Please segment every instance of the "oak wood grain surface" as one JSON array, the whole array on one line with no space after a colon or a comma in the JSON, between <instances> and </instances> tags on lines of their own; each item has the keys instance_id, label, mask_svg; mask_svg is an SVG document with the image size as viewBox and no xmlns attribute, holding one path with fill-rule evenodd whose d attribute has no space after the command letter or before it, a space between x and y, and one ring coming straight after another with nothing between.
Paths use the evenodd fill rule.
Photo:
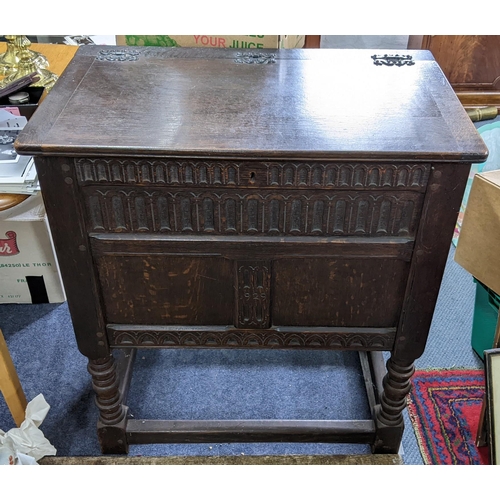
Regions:
<instances>
[{"instance_id":1,"label":"oak wood grain surface","mask_svg":"<svg viewBox=\"0 0 500 500\"><path fill-rule=\"evenodd\" d=\"M236 62L238 52L233 50L136 48L125 49L133 60L108 62L101 46L87 46L79 49L46 106L50 111L39 115L17 141L18 151L31 154L84 154L89 151L107 154L180 155L254 156L313 157L393 158L404 152L408 159L421 159L437 155L441 160L459 159L476 161L485 158L486 150L439 67L428 52L411 51L416 64L409 66L376 66L372 60L373 50L322 50L264 51L260 53L276 54L274 64L240 64ZM74 92L74 80L79 79L78 92Z\"/></svg>"}]
</instances>

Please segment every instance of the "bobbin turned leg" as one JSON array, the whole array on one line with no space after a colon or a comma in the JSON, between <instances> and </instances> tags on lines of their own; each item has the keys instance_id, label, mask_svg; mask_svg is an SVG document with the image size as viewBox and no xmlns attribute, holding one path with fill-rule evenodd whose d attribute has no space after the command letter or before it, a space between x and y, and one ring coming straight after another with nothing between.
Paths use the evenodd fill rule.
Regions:
<instances>
[{"instance_id":1,"label":"bobbin turned leg","mask_svg":"<svg viewBox=\"0 0 500 500\"><path fill-rule=\"evenodd\" d=\"M414 372L414 367L413 363L407 364L401 364L391 358L386 362L387 372L383 380L383 392L381 398L381 403L376 408L376 417L375 421L377 429L375 440L373 447L373 453L398 453L403 434L404 425L402 412L406 406L406 397L411 388L411 383L410 379Z\"/></svg>"},{"instance_id":2,"label":"bobbin turned leg","mask_svg":"<svg viewBox=\"0 0 500 500\"><path fill-rule=\"evenodd\" d=\"M88 370L92 377L92 383L96 396L95 400L99 411L99 420L97 425L99 442L103 453L124 454L128 453L128 444L126 436L126 426L127 408L122 403L122 396L120 392L115 360L112 356L101 358L88 361Z\"/></svg>"}]
</instances>

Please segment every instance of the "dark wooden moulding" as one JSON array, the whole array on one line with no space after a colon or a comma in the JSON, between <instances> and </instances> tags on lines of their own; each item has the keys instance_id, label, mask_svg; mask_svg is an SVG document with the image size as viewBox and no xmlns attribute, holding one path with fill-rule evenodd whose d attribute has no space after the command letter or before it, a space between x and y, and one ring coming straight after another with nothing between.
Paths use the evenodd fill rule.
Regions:
<instances>
[{"instance_id":1,"label":"dark wooden moulding","mask_svg":"<svg viewBox=\"0 0 500 500\"><path fill-rule=\"evenodd\" d=\"M127 453L129 444L194 442L346 442L370 444L374 453L398 453L403 431L403 412L415 361L424 351L455 222L471 163L485 160L487 150L430 53L416 50L399 60L373 56L371 51L296 50L251 52L223 50L82 47L15 144L19 152L34 155L67 296L78 347L87 358L99 412L98 433L103 453ZM158 421L129 418L126 402L136 348L195 348L359 350L372 419L348 421L318 420ZM387 364L383 360L382 351L391 352Z\"/></svg>"}]
</instances>

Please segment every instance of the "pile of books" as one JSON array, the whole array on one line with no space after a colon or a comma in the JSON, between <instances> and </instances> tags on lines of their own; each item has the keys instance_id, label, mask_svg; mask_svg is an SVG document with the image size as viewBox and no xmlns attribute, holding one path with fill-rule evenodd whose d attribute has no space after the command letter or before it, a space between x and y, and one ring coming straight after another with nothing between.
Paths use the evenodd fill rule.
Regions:
<instances>
[{"instance_id":1,"label":"pile of books","mask_svg":"<svg viewBox=\"0 0 500 500\"><path fill-rule=\"evenodd\" d=\"M33 159L31 156L22 156L17 154L14 148L14 143L19 133L28 121L25 117L15 115L5 109L0 109L0 193L27 194L34 194L40 190L38 178Z\"/></svg>"}]
</instances>

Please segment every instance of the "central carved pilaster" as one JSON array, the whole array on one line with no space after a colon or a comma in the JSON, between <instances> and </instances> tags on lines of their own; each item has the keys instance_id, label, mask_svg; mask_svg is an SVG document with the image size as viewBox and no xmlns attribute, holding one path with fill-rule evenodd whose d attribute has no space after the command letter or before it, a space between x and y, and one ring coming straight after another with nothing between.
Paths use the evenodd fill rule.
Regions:
<instances>
[{"instance_id":1,"label":"central carved pilaster","mask_svg":"<svg viewBox=\"0 0 500 500\"><path fill-rule=\"evenodd\" d=\"M242 328L269 328L270 324L270 283L271 263L267 261L261 261L245 262L239 261L236 263L237 269L237 284L236 288L237 292L237 312L236 316L237 320L237 327Z\"/></svg>"}]
</instances>

